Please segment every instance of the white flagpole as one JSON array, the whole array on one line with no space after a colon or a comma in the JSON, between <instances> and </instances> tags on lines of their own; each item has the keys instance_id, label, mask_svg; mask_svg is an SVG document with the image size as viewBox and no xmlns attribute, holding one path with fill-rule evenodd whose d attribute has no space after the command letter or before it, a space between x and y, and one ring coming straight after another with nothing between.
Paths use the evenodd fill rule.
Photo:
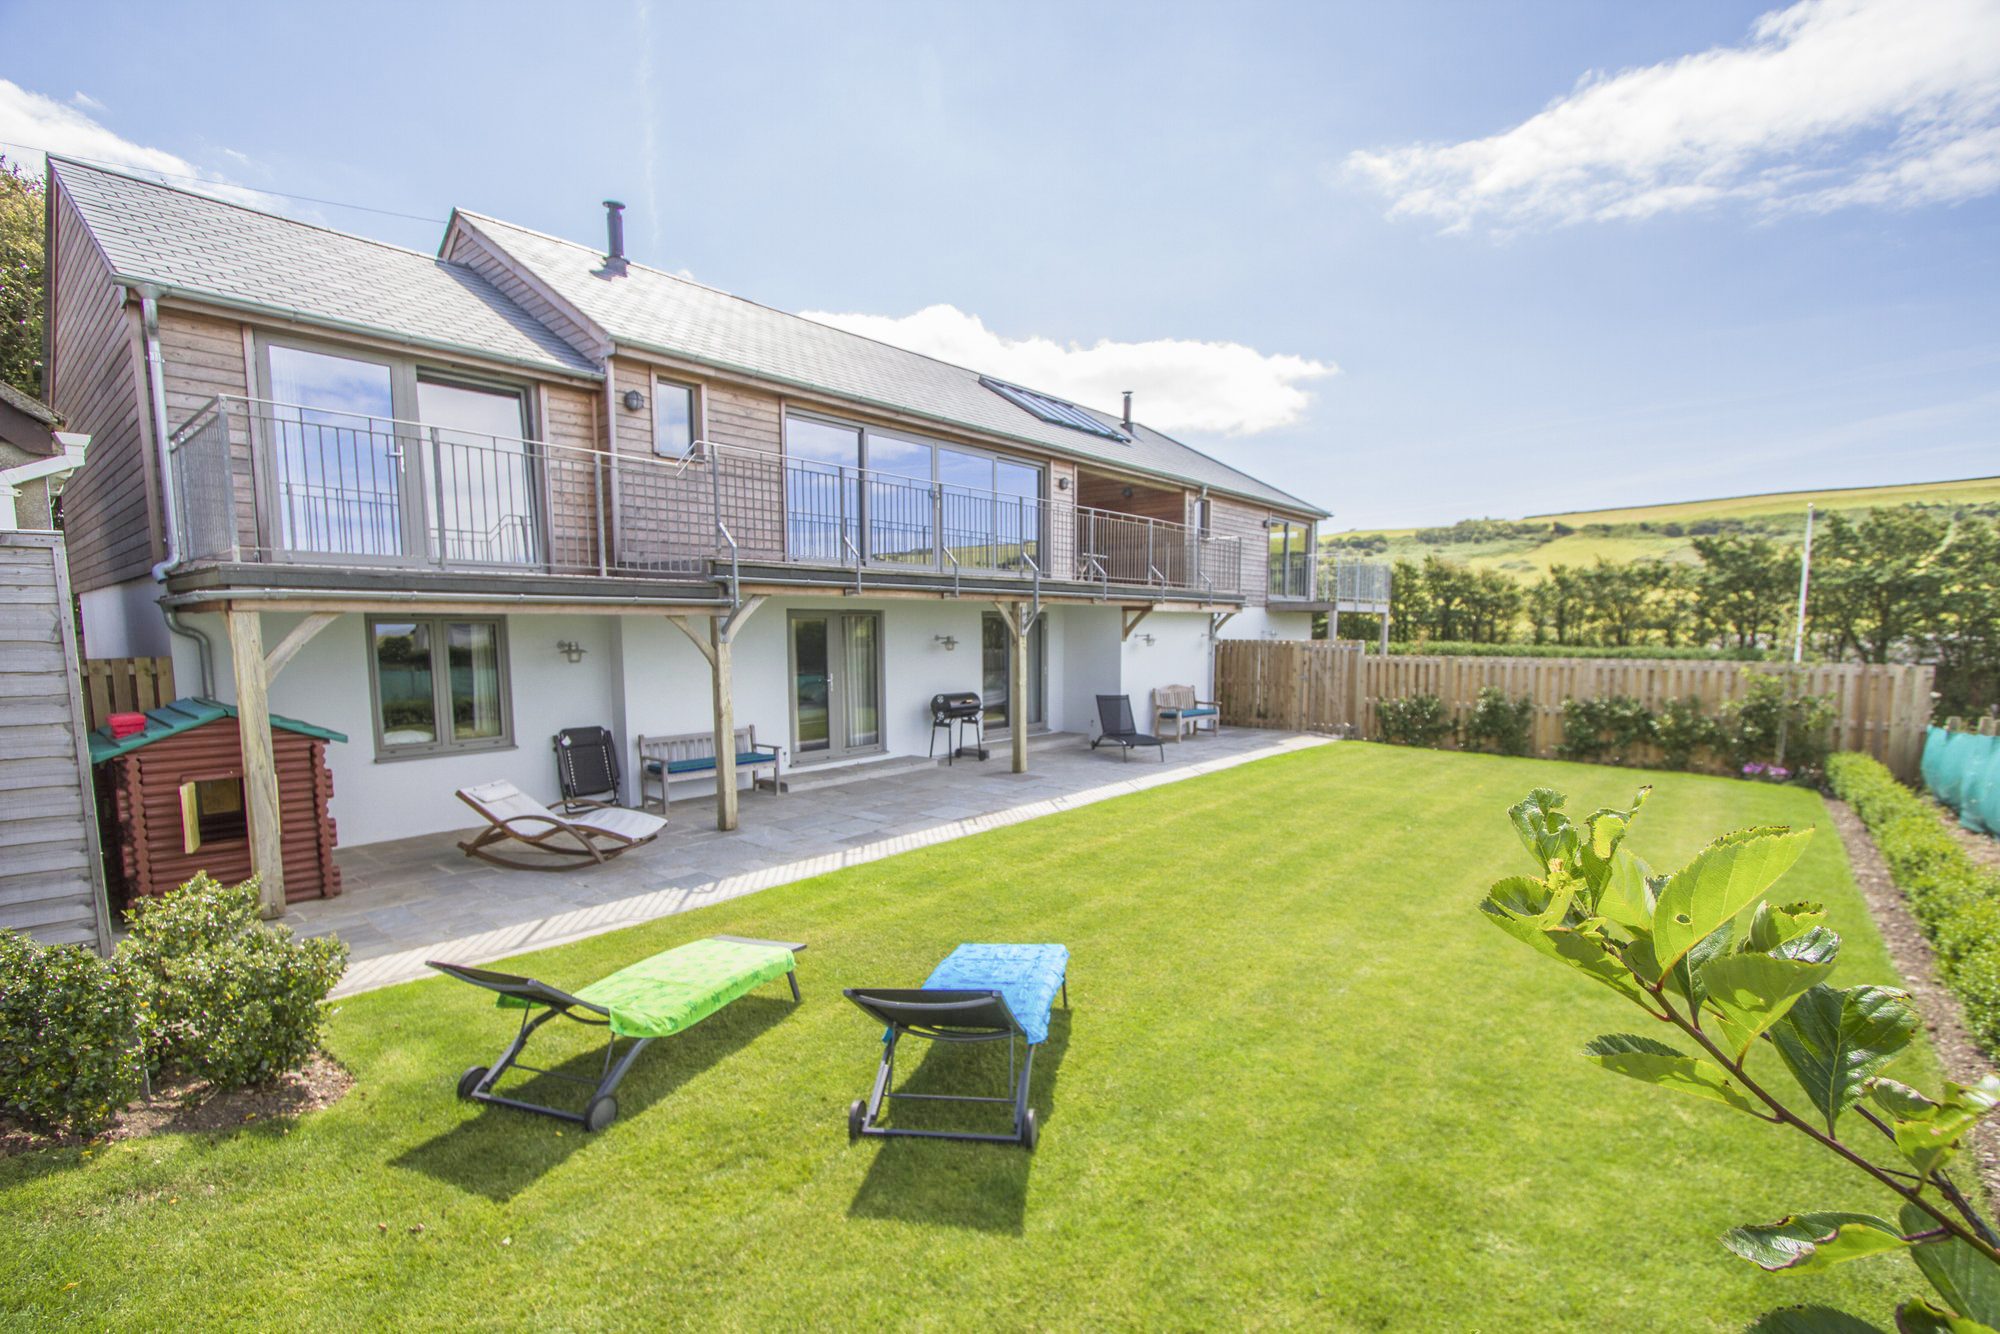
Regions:
<instances>
[{"instance_id":1,"label":"white flagpole","mask_svg":"<svg viewBox=\"0 0 2000 1334\"><path fill-rule=\"evenodd\" d=\"M1804 544L1802 550L1799 591L1793 660L1794 665L1802 663L1804 630L1806 618L1814 522L1814 506L1809 502L1807 510Z\"/></svg>"}]
</instances>

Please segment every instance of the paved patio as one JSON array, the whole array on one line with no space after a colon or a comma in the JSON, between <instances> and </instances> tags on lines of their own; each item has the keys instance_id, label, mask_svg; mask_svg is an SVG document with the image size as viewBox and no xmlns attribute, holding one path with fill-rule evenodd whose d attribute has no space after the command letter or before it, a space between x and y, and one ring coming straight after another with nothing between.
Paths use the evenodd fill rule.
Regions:
<instances>
[{"instance_id":1,"label":"paved patio","mask_svg":"<svg viewBox=\"0 0 2000 1334\"><path fill-rule=\"evenodd\" d=\"M745 792L738 831L716 831L711 799L676 801L669 826L655 842L603 865L546 873L503 869L465 857L455 846L460 835L437 835L337 850L345 890L339 897L292 904L285 920L301 935L339 934L351 945L352 962L335 995L351 994L427 975L426 958L475 963L591 936L857 864L1327 742L1326 737L1229 728L1219 735L1167 745L1164 765L1143 752L1124 762L1112 750L1091 751L1076 734L1055 734L1034 740L1028 774L1011 774L1002 748L988 761L915 769L777 796Z\"/></svg>"}]
</instances>

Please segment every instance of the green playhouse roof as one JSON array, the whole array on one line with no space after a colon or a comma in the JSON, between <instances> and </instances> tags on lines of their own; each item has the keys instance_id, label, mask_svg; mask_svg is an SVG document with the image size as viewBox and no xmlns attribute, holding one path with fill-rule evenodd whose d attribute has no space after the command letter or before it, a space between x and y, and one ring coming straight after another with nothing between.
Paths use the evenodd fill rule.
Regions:
<instances>
[{"instance_id":1,"label":"green playhouse roof","mask_svg":"<svg viewBox=\"0 0 2000 1334\"><path fill-rule=\"evenodd\" d=\"M148 722L145 728L122 739L115 739L107 726L93 730L89 735L90 756L93 765L131 752L153 743L224 718L234 718L237 714L236 707L205 698L186 697L144 712ZM346 742L346 735L305 722L272 714L270 720L272 726L324 740Z\"/></svg>"}]
</instances>

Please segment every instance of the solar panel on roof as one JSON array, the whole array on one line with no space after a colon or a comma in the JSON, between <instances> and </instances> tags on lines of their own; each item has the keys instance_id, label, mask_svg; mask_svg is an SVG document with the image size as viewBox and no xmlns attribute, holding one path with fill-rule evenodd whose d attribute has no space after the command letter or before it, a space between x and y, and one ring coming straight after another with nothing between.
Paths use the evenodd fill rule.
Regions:
<instances>
[{"instance_id":1,"label":"solar panel on roof","mask_svg":"<svg viewBox=\"0 0 2000 1334\"><path fill-rule=\"evenodd\" d=\"M982 376L979 381L981 385L998 394L1045 422L1087 432L1102 437L1126 443L1129 438L1107 426L1076 405L1022 388Z\"/></svg>"}]
</instances>

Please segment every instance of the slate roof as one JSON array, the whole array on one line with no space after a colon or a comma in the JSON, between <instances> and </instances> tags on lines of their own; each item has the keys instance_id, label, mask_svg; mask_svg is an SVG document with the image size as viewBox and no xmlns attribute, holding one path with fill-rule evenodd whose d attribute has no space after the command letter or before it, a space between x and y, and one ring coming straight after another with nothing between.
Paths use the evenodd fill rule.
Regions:
<instances>
[{"instance_id":1,"label":"slate roof","mask_svg":"<svg viewBox=\"0 0 2000 1334\"><path fill-rule=\"evenodd\" d=\"M605 266L598 250L463 210L457 216L612 338L623 343L871 405L909 413L1140 472L1158 474L1290 509L1324 514L1322 510L1139 423L1125 433L1118 415L1083 409L1109 428L1132 437L1127 443L1048 423L980 384L980 373L746 300L634 262L618 278L595 276Z\"/></svg>"},{"instance_id":2,"label":"slate roof","mask_svg":"<svg viewBox=\"0 0 2000 1334\"><path fill-rule=\"evenodd\" d=\"M20 412L50 427L59 427L62 423L61 416L41 401L0 380L0 401Z\"/></svg>"},{"instance_id":3,"label":"slate roof","mask_svg":"<svg viewBox=\"0 0 2000 1334\"><path fill-rule=\"evenodd\" d=\"M51 156L48 167L78 210L121 283L149 282L174 292L546 370L597 376L598 366L514 304L488 280L461 264Z\"/></svg>"},{"instance_id":4,"label":"slate roof","mask_svg":"<svg viewBox=\"0 0 2000 1334\"><path fill-rule=\"evenodd\" d=\"M204 698L184 697L146 712L146 728L123 739L114 739L108 726L95 729L88 736L91 763L96 764L221 719L237 717L235 707ZM272 714L270 720L271 726L325 740L346 742L346 735L308 723Z\"/></svg>"}]
</instances>

